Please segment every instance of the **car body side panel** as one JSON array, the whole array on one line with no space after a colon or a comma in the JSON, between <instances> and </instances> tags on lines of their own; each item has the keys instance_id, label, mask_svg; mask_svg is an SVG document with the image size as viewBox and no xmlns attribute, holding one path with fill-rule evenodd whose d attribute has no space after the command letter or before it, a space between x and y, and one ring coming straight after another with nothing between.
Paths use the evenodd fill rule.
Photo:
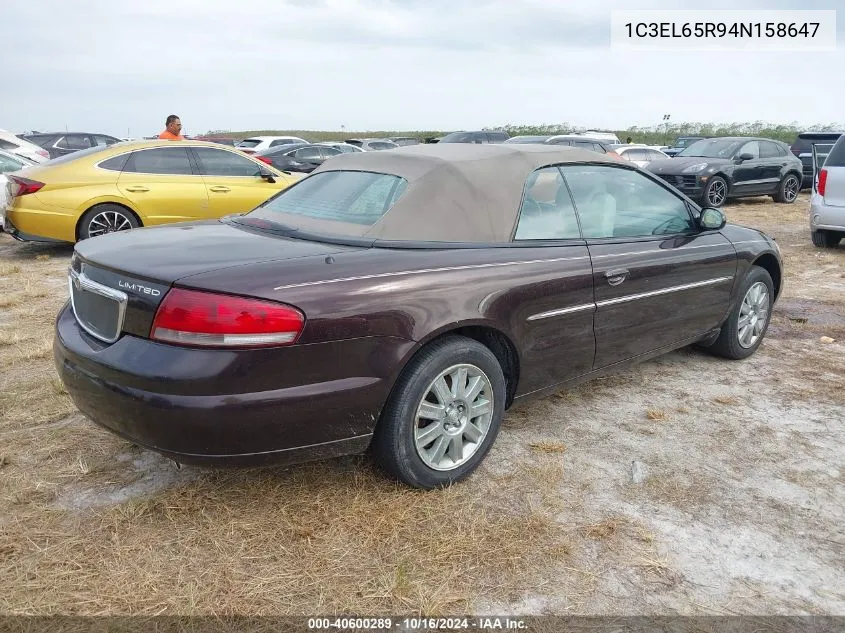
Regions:
<instances>
[{"instance_id":1,"label":"car body side panel","mask_svg":"<svg viewBox=\"0 0 845 633\"><path fill-rule=\"evenodd\" d=\"M486 326L505 334L521 352L520 390L530 391L590 371L594 356L592 270L586 246L580 242L574 245L527 248L460 249L429 251L374 249L339 253L327 259L290 260L283 267L272 262L226 269L181 279L177 285L220 291L237 288L243 293L289 303L305 311L307 322L301 339L304 344L368 336L396 336L421 343L438 334L467 325ZM562 310L571 312L545 314Z\"/></svg>"}]
</instances>

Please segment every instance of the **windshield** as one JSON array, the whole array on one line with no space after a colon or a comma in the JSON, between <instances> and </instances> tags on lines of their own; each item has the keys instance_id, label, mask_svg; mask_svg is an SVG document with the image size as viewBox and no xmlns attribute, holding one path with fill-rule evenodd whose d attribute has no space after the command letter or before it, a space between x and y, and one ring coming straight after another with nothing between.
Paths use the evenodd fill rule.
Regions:
<instances>
[{"instance_id":1,"label":"windshield","mask_svg":"<svg viewBox=\"0 0 845 633\"><path fill-rule=\"evenodd\" d=\"M685 148L696 142L702 138L698 137L679 137L675 142L673 146L677 148Z\"/></svg>"},{"instance_id":2,"label":"windshield","mask_svg":"<svg viewBox=\"0 0 845 633\"><path fill-rule=\"evenodd\" d=\"M247 219L252 218L261 219L287 226L296 226L298 217L320 220L325 220L368 227L376 223L395 203L404 192L408 183L404 178L388 174L357 171L327 171L312 175L287 189L246 215ZM351 231L359 236L364 231ZM337 229L326 232L338 233ZM310 228L314 222L308 222Z\"/></svg>"},{"instance_id":3,"label":"windshield","mask_svg":"<svg viewBox=\"0 0 845 633\"><path fill-rule=\"evenodd\" d=\"M719 158L731 158L736 152L746 141L738 140L716 139L702 139L692 144L688 147L677 154L678 157L696 157Z\"/></svg>"}]
</instances>

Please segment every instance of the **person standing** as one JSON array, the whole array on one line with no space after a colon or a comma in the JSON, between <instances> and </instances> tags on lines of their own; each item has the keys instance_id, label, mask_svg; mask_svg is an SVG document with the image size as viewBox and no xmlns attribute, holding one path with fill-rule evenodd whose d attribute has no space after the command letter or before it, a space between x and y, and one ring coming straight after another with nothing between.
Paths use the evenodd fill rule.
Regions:
<instances>
[{"instance_id":1,"label":"person standing","mask_svg":"<svg viewBox=\"0 0 845 633\"><path fill-rule=\"evenodd\" d=\"M185 140L181 133L182 126L180 118L178 116L171 114L166 118L166 128L159 136L160 139L173 140Z\"/></svg>"}]
</instances>

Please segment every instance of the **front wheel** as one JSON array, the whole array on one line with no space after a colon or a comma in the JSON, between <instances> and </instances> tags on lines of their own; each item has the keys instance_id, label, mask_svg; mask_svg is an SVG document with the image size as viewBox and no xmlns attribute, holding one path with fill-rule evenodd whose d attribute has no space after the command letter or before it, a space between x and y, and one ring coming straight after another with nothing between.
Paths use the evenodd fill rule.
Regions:
<instances>
[{"instance_id":1,"label":"front wheel","mask_svg":"<svg viewBox=\"0 0 845 633\"><path fill-rule=\"evenodd\" d=\"M380 466L406 484L415 488L430 489L449 485L470 475L485 457L496 438L504 411L506 383L500 363L489 349L475 340L460 336L450 336L439 340L422 349L402 373L389 399L375 433L373 444L374 455Z\"/></svg>"},{"instance_id":2,"label":"front wheel","mask_svg":"<svg viewBox=\"0 0 845 633\"><path fill-rule=\"evenodd\" d=\"M719 176L713 176L708 181L702 196L702 201L705 207L709 207L720 208L726 203L728 195L728 186L726 180Z\"/></svg>"},{"instance_id":3,"label":"front wheel","mask_svg":"<svg viewBox=\"0 0 845 633\"><path fill-rule=\"evenodd\" d=\"M773 197L776 203L794 203L797 199L800 188L800 179L794 174L787 174L779 184L777 193Z\"/></svg>"},{"instance_id":4,"label":"front wheel","mask_svg":"<svg viewBox=\"0 0 845 633\"><path fill-rule=\"evenodd\" d=\"M745 278L739 293L740 300L731 312L714 344L708 348L713 354L732 359L743 359L752 355L761 344L768 327L774 302L774 288L770 273L761 267L753 265Z\"/></svg>"}]
</instances>

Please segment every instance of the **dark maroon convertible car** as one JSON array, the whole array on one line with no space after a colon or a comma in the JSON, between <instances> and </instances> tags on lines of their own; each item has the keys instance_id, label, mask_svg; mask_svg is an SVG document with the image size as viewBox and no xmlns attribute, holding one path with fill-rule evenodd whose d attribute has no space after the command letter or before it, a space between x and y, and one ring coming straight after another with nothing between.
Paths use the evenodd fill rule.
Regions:
<instances>
[{"instance_id":1,"label":"dark maroon convertible car","mask_svg":"<svg viewBox=\"0 0 845 633\"><path fill-rule=\"evenodd\" d=\"M54 351L59 374L80 410L95 422L133 442L185 463L242 464L303 461L371 450L384 469L409 485L430 489L462 479L477 467L495 440L504 412L510 405L692 343L731 359L746 358L760 346L783 279L781 254L774 241L757 230L729 225L719 209L700 208L664 181L631 165L592 152L551 146L436 144L338 156L250 213L212 221L130 230L77 243L69 274L71 300L58 315Z\"/></svg>"}]
</instances>

